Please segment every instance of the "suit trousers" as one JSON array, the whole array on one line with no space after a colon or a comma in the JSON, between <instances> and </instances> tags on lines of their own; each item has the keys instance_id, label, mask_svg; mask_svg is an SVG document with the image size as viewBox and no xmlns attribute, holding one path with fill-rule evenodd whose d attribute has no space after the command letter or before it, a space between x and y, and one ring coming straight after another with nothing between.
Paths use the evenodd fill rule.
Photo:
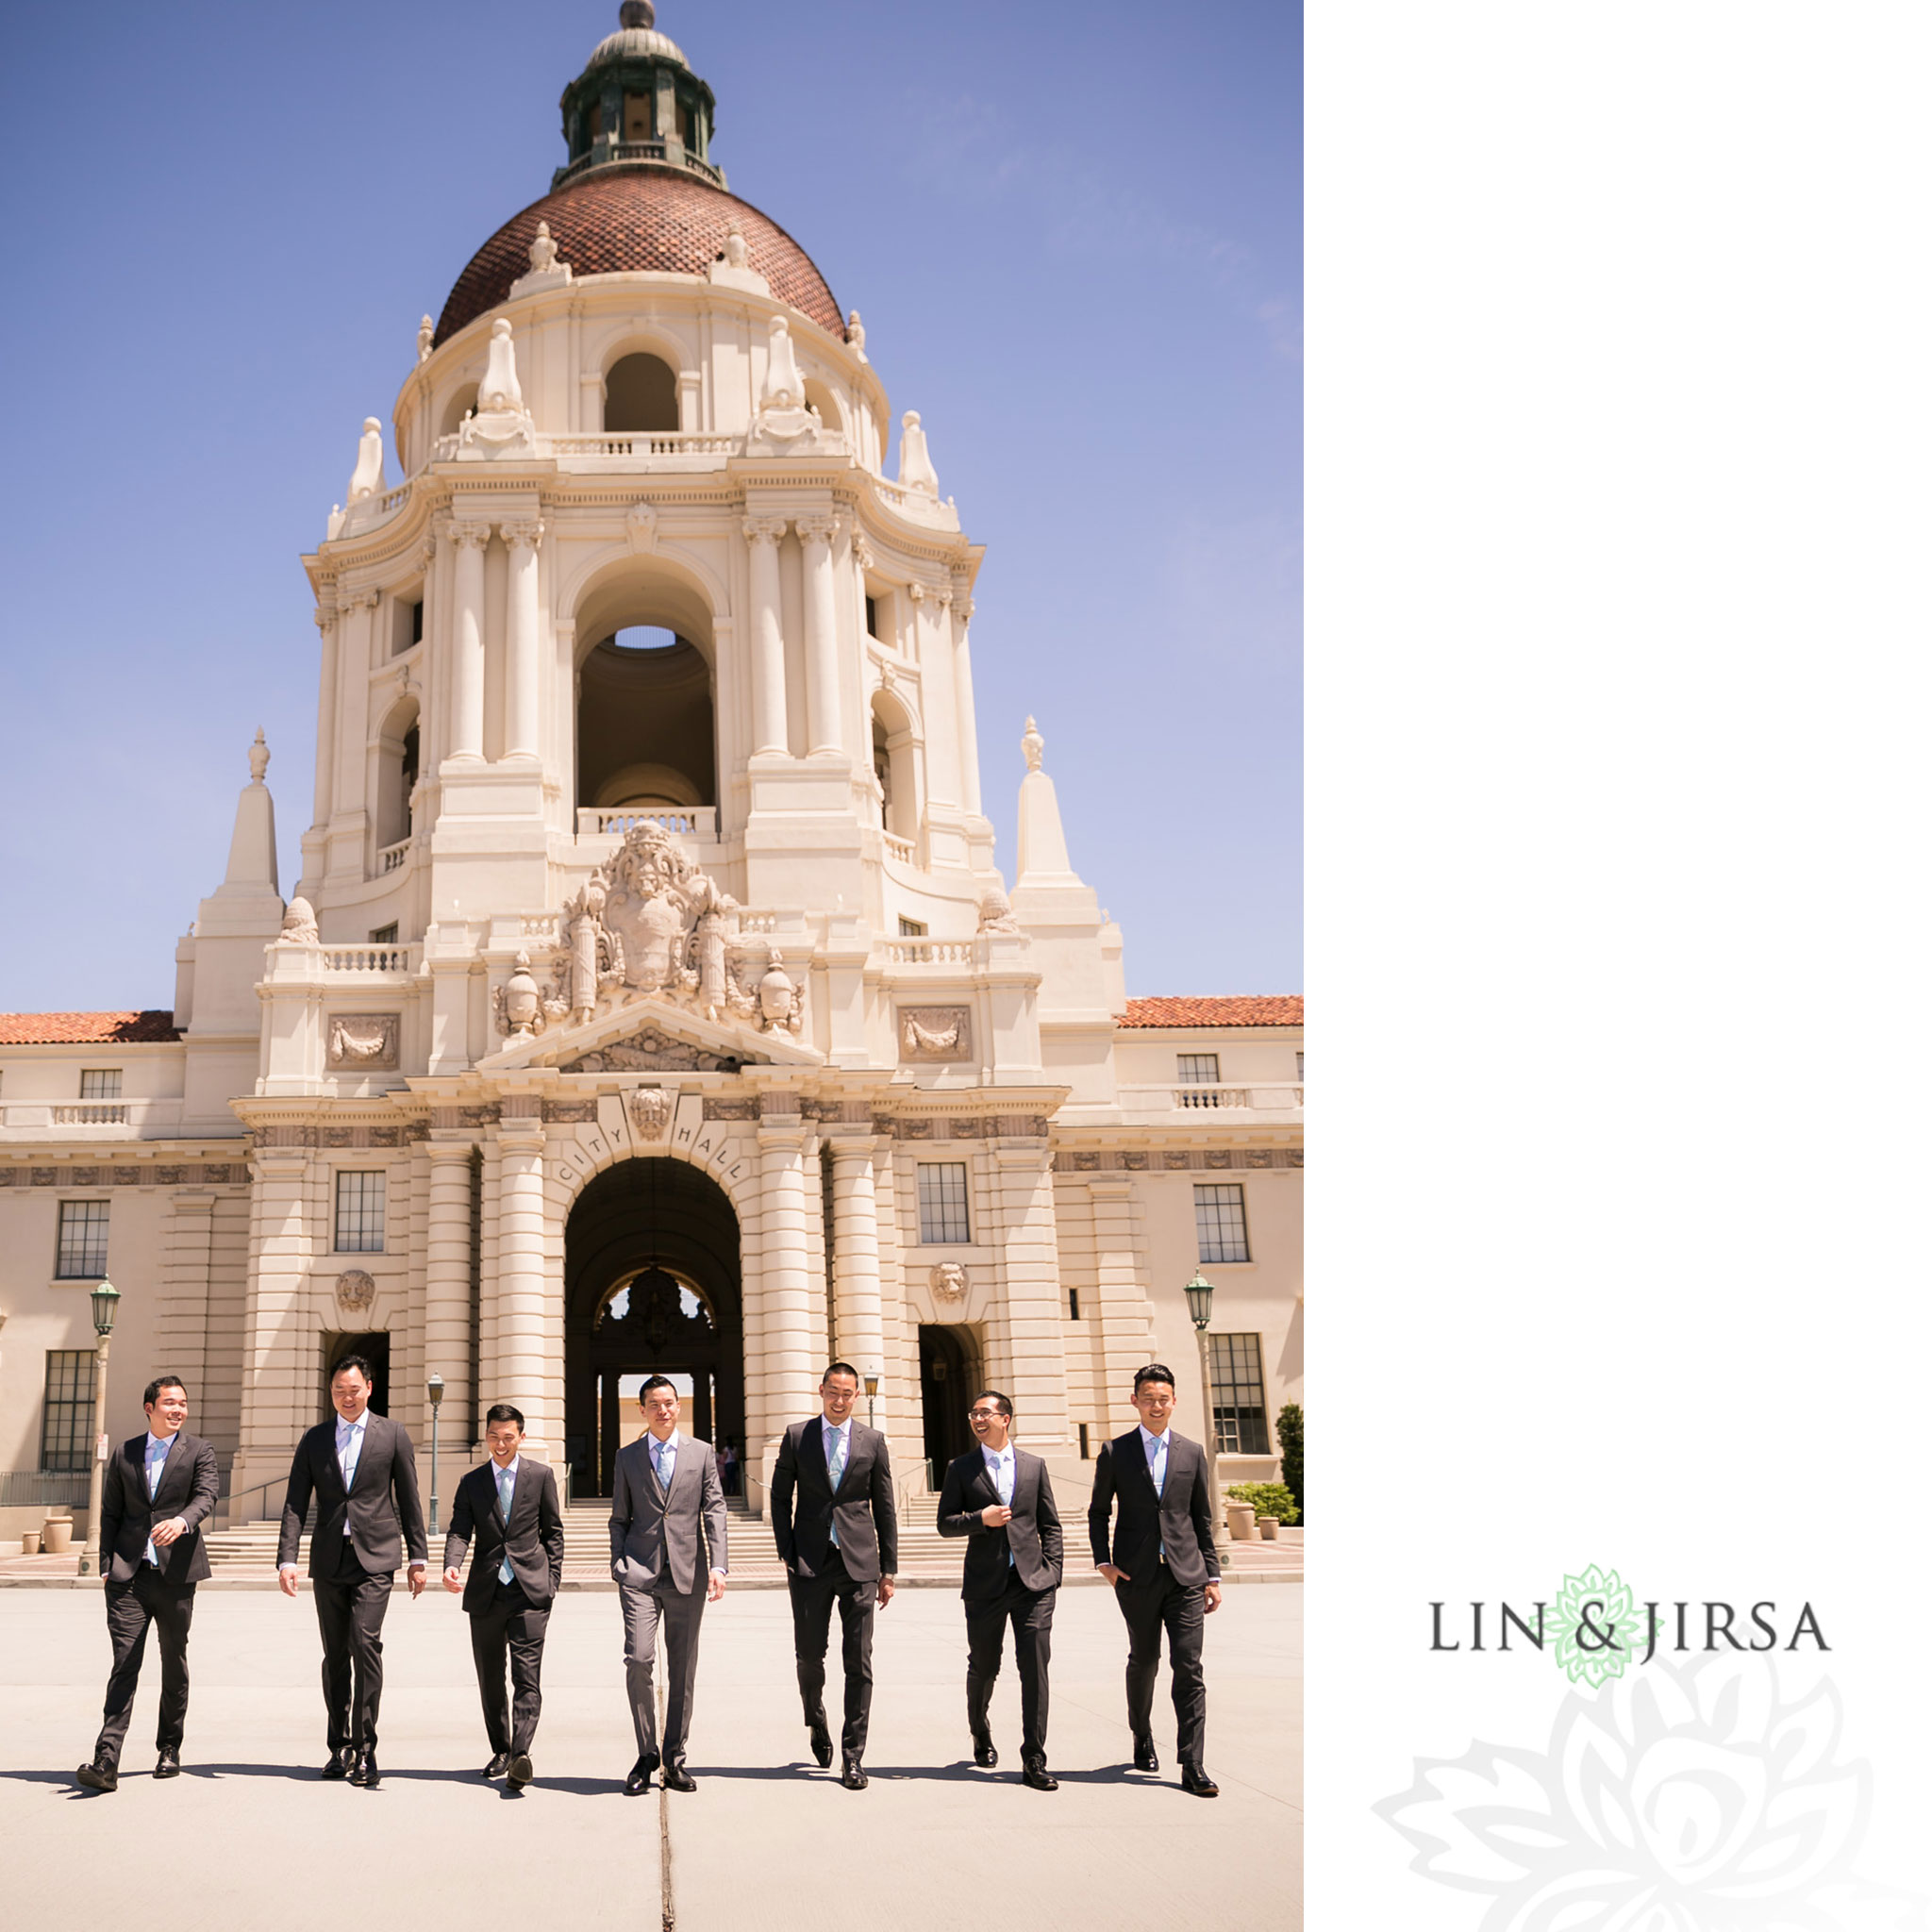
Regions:
<instances>
[{"instance_id":1,"label":"suit trousers","mask_svg":"<svg viewBox=\"0 0 1932 1932\"><path fill-rule=\"evenodd\" d=\"M118 1765L128 1729L150 1623L158 1627L162 1672L157 1750L178 1752L183 1739L189 1694L187 1649L194 1601L194 1586L169 1585L155 1568L144 1563L129 1582L107 1581L104 1590L107 1618L112 1647L112 1663L104 1707L104 1722L96 1745L96 1760Z\"/></svg>"},{"instance_id":2,"label":"suit trousers","mask_svg":"<svg viewBox=\"0 0 1932 1932\"><path fill-rule=\"evenodd\" d=\"M991 1697L1001 1668L1006 1628L1010 1623L1021 1686L1024 1761L1044 1764L1049 1705L1048 1685L1051 1629L1058 1590L1028 1591L1009 1570L1007 1588L1000 1597L965 1603L968 1645L967 1701L969 1722L975 1743L991 1741L989 1719Z\"/></svg>"},{"instance_id":3,"label":"suit trousers","mask_svg":"<svg viewBox=\"0 0 1932 1932\"><path fill-rule=\"evenodd\" d=\"M871 1654L877 1583L852 1578L836 1548L828 1548L823 1568L813 1576L789 1575L798 1682L807 1724L824 1723L823 1697L831 1613L836 1600L841 1625L841 1656L844 1682L844 1715L841 1747L845 1757L861 1757L866 1745L873 1680Z\"/></svg>"},{"instance_id":4,"label":"suit trousers","mask_svg":"<svg viewBox=\"0 0 1932 1932\"><path fill-rule=\"evenodd\" d=\"M365 1572L346 1550L334 1578L314 1577L313 1588L324 1647L322 1676L331 1753L344 1749L374 1750L382 1682L382 1629L393 1586L392 1574Z\"/></svg>"},{"instance_id":5,"label":"suit trousers","mask_svg":"<svg viewBox=\"0 0 1932 1932\"><path fill-rule=\"evenodd\" d=\"M668 1576L660 1576L656 1590L649 1591L620 1585L619 1593L625 1629L625 1675L640 1758L657 1754L665 1765L683 1765L693 1699L701 1622L706 1604L706 1578L691 1593L675 1591ZM656 1641L660 1624L663 1630L667 1673L667 1705L661 1744L658 1740L654 1678Z\"/></svg>"},{"instance_id":6,"label":"suit trousers","mask_svg":"<svg viewBox=\"0 0 1932 1932\"><path fill-rule=\"evenodd\" d=\"M517 1582L505 1585L495 1580L491 1601L469 1613L473 1654L491 1754L526 1755L530 1751L541 1709L541 1670L549 1609L532 1607ZM506 1690L507 1663L514 1704Z\"/></svg>"},{"instance_id":7,"label":"suit trousers","mask_svg":"<svg viewBox=\"0 0 1932 1932\"><path fill-rule=\"evenodd\" d=\"M1183 1765L1203 1766L1207 1700L1202 1661L1206 1591L1178 1583L1162 1562L1152 1580L1115 1585L1116 1598L1127 1624L1130 1641L1125 1681L1129 1724L1136 1742L1150 1739L1152 1707L1164 1630L1172 1675L1172 1694L1177 1721L1177 1757Z\"/></svg>"}]
</instances>

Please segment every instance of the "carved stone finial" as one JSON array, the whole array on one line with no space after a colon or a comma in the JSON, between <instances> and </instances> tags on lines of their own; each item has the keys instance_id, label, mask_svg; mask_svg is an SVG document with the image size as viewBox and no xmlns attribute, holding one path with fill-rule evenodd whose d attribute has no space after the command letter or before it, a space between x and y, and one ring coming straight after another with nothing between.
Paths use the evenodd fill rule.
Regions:
<instances>
[{"instance_id":1,"label":"carved stone finial","mask_svg":"<svg viewBox=\"0 0 1932 1932\"><path fill-rule=\"evenodd\" d=\"M379 420L372 416L364 420L358 449L358 458L350 480L346 500L349 508L370 495L381 493L383 485L383 446Z\"/></svg>"},{"instance_id":2,"label":"carved stone finial","mask_svg":"<svg viewBox=\"0 0 1932 1932\"><path fill-rule=\"evenodd\" d=\"M492 1002L497 1011L499 1031L513 1041L530 1038L543 1030L544 1019L541 991L530 971L528 951L520 950L515 958L513 971L506 985L496 990Z\"/></svg>"},{"instance_id":3,"label":"carved stone finial","mask_svg":"<svg viewBox=\"0 0 1932 1932\"><path fill-rule=\"evenodd\" d=\"M252 782L258 785L263 783L271 755L266 743L264 732L259 726L248 753Z\"/></svg>"},{"instance_id":4,"label":"carved stone finial","mask_svg":"<svg viewBox=\"0 0 1932 1932\"><path fill-rule=\"evenodd\" d=\"M425 314L421 319L417 335L417 352L419 363L427 358L433 347L434 323L430 315Z\"/></svg>"},{"instance_id":5,"label":"carved stone finial","mask_svg":"<svg viewBox=\"0 0 1932 1932\"><path fill-rule=\"evenodd\" d=\"M522 411L524 405L516 366L512 326L507 318L498 318L492 325L485 374L477 397L477 411Z\"/></svg>"},{"instance_id":6,"label":"carved stone finial","mask_svg":"<svg viewBox=\"0 0 1932 1932\"><path fill-rule=\"evenodd\" d=\"M558 251L546 220L540 220L535 237L528 247L529 269L532 274L545 274L556 265Z\"/></svg>"},{"instance_id":7,"label":"carved stone finial","mask_svg":"<svg viewBox=\"0 0 1932 1932\"><path fill-rule=\"evenodd\" d=\"M734 268L742 268L747 265L748 250L739 220L734 217L729 222L724 246L724 257L728 265Z\"/></svg>"},{"instance_id":8,"label":"carved stone finial","mask_svg":"<svg viewBox=\"0 0 1932 1932\"><path fill-rule=\"evenodd\" d=\"M1041 772L1044 741L1038 731L1034 718L1030 714L1026 721L1025 734L1023 738L1023 748L1029 772Z\"/></svg>"},{"instance_id":9,"label":"carved stone finial","mask_svg":"<svg viewBox=\"0 0 1932 1932\"><path fill-rule=\"evenodd\" d=\"M655 9L652 0L623 0L620 9L620 24L623 28L633 30L649 30L655 25Z\"/></svg>"},{"instance_id":10,"label":"carved stone finial","mask_svg":"<svg viewBox=\"0 0 1932 1932\"><path fill-rule=\"evenodd\" d=\"M1008 897L1002 887L995 885L983 890L978 901L978 932L983 933L1013 934L1022 931L1012 913Z\"/></svg>"},{"instance_id":11,"label":"carved stone finial","mask_svg":"<svg viewBox=\"0 0 1932 1932\"><path fill-rule=\"evenodd\" d=\"M767 370L760 398L760 413L774 410L793 410L802 408L804 398L803 379L799 373L786 318L781 315L770 318Z\"/></svg>"},{"instance_id":12,"label":"carved stone finial","mask_svg":"<svg viewBox=\"0 0 1932 1932\"><path fill-rule=\"evenodd\" d=\"M898 482L902 488L918 491L937 499L939 487L919 412L908 409L903 416Z\"/></svg>"},{"instance_id":13,"label":"carved stone finial","mask_svg":"<svg viewBox=\"0 0 1932 1932\"><path fill-rule=\"evenodd\" d=\"M854 308L850 313L847 330L847 341L861 363L868 360L865 351L866 332L861 321L859 311Z\"/></svg>"},{"instance_id":14,"label":"carved stone finial","mask_svg":"<svg viewBox=\"0 0 1932 1932\"><path fill-rule=\"evenodd\" d=\"M302 945L307 946L319 944L319 928L312 907L305 897L298 895L288 903L279 936L274 943L288 946Z\"/></svg>"}]
</instances>

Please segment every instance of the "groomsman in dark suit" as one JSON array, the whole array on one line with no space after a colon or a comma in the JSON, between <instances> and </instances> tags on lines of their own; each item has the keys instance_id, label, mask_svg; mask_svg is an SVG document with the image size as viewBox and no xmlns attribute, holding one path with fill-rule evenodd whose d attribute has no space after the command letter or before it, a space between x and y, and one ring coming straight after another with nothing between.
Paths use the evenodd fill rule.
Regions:
<instances>
[{"instance_id":1,"label":"groomsman in dark suit","mask_svg":"<svg viewBox=\"0 0 1932 1932\"><path fill-rule=\"evenodd\" d=\"M822 1699L831 1611L836 1601L841 1624L844 1692L841 1784L850 1790L865 1790L868 1781L862 1767L872 1687L871 1653L874 1607L883 1608L893 1596L897 1552L896 1509L885 1436L853 1420L859 1380L851 1365L834 1361L821 1377L822 1414L787 1428L779 1448L770 1494L776 1548L788 1571L798 1680L813 1752L820 1766L830 1766L831 1741Z\"/></svg>"},{"instance_id":2,"label":"groomsman in dark suit","mask_svg":"<svg viewBox=\"0 0 1932 1932\"><path fill-rule=\"evenodd\" d=\"M1100 1448L1088 1520L1095 1567L1112 1585L1129 1631L1126 1694L1136 1769L1157 1773L1159 1767L1151 1732L1151 1711L1164 1629L1167 1640L1184 1790L1200 1797L1218 1797L1218 1787L1204 1770L1206 1694L1202 1664L1204 1617L1220 1607L1222 1586L1213 1540L1215 1500L1209 1494L1205 1450L1170 1428L1176 1395L1172 1371L1157 1362L1136 1372L1133 1399L1141 1424ZM1109 1549L1109 1520L1117 1498L1120 1508Z\"/></svg>"},{"instance_id":3,"label":"groomsman in dark suit","mask_svg":"<svg viewBox=\"0 0 1932 1932\"><path fill-rule=\"evenodd\" d=\"M610 1526L612 1578L617 1583L625 1638L625 1675L639 1756L624 1786L626 1795L640 1795L661 1762L663 1789L690 1793L696 1786L685 1764L702 1613L724 1594L728 1563L726 1511L715 1455L709 1442L682 1435L677 1426L682 1401L669 1378L656 1374L644 1382L638 1398L648 1427L642 1438L622 1446L616 1457ZM663 1736L658 1738L654 1676L656 1639L662 1625L669 1682Z\"/></svg>"},{"instance_id":4,"label":"groomsman in dark suit","mask_svg":"<svg viewBox=\"0 0 1932 1932\"><path fill-rule=\"evenodd\" d=\"M100 1541L105 1604L113 1657L101 1729L92 1761L77 1771L79 1784L98 1791L114 1791L150 1624L158 1626L162 1673L156 1777L177 1776L189 1691L187 1651L196 1584L211 1574L198 1528L213 1510L219 1490L213 1446L184 1430L190 1401L179 1378L165 1374L149 1383L143 1395L148 1429L122 1445L104 1471Z\"/></svg>"},{"instance_id":5,"label":"groomsman in dark suit","mask_svg":"<svg viewBox=\"0 0 1932 1932\"><path fill-rule=\"evenodd\" d=\"M521 1790L534 1775L529 1753L541 1712L541 1666L548 1616L561 1581L565 1541L554 1474L547 1465L521 1457L525 1418L510 1405L497 1404L487 1412L486 1435L491 1459L467 1473L458 1486L442 1557L444 1588L453 1593L461 1589L491 1752L484 1777L506 1775L510 1786ZM476 1551L466 1588L460 1580L461 1562L474 1536ZM507 1658L514 1693L514 1722L505 1682Z\"/></svg>"},{"instance_id":6,"label":"groomsman in dark suit","mask_svg":"<svg viewBox=\"0 0 1932 1932\"><path fill-rule=\"evenodd\" d=\"M375 1790L381 1780L375 1751L382 1676L381 1630L406 1541L412 1599L426 1586L427 1551L411 1441L401 1425L367 1408L374 1379L367 1360L351 1355L336 1366L329 1386L335 1417L307 1431L297 1445L288 1484L278 1548L279 1585L285 1596L296 1596L299 1544L311 1496L318 1507L309 1567L324 1647L323 1679L330 1757L321 1774Z\"/></svg>"},{"instance_id":7,"label":"groomsman in dark suit","mask_svg":"<svg viewBox=\"0 0 1932 1932\"><path fill-rule=\"evenodd\" d=\"M1023 1782L1045 1792L1058 1789L1045 1766L1051 1624L1062 1570L1062 1530L1044 1462L1010 1442L1013 1409L1008 1397L990 1390L974 1397L968 1417L980 1446L956 1458L945 1473L937 1524L941 1535L968 1537L962 1584L968 1636L967 1708L976 1764L990 1768L998 1762L990 1729L989 1706L1001 1663L1006 1627L1010 1622L1022 1690Z\"/></svg>"}]
</instances>

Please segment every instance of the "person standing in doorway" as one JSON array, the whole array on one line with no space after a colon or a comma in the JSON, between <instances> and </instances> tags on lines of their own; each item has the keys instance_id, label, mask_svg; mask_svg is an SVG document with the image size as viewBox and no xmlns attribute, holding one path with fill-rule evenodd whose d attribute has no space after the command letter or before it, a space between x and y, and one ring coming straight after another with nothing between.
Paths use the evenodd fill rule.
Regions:
<instances>
[{"instance_id":1,"label":"person standing in doorway","mask_svg":"<svg viewBox=\"0 0 1932 1932\"><path fill-rule=\"evenodd\" d=\"M845 1362L832 1362L821 1378L822 1414L787 1427L778 1451L770 1495L777 1551L787 1569L793 1622L797 1676L812 1750L820 1767L831 1764L831 1742L823 1700L831 1610L836 1602L841 1624L844 1688L841 1784L850 1790L865 1790L868 1781L863 1767L873 1680L871 1655L874 1609L886 1607L893 1595L897 1553L896 1511L887 1442L882 1434L852 1419L859 1387L858 1373Z\"/></svg>"},{"instance_id":2,"label":"person standing in doorway","mask_svg":"<svg viewBox=\"0 0 1932 1932\"><path fill-rule=\"evenodd\" d=\"M365 1358L350 1355L338 1363L328 1384L335 1416L307 1431L296 1448L288 1483L278 1549L279 1587L290 1599L298 1593L297 1557L311 1497L318 1507L308 1565L324 1647L323 1677L329 1757L321 1775L375 1790L381 1780L376 1759L376 1724L382 1684L382 1627L406 1542L412 1600L426 1587L427 1549L411 1440L400 1424L369 1409L374 1373Z\"/></svg>"}]
</instances>

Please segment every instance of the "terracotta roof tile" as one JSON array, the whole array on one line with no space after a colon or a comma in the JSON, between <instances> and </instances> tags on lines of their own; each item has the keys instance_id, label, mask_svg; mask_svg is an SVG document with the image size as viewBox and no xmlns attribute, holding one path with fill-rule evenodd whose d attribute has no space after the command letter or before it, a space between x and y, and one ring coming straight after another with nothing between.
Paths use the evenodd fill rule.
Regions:
<instances>
[{"instance_id":1,"label":"terracotta roof tile","mask_svg":"<svg viewBox=\"0 0 1932 1932\"><path fill-rule=\"evenodd\" d=\"M512 283L529 271L528 250L540 221L547 221L559 256L579 275L651 270L701 275L722 252L728 225L735 215L747 246L749 265L766 276L775 298L797 309L842 341L846 328L837 303L820 272L801 247L782 227L741 199L684 173L657 167L593 171L514 215L481 247L458 278L444 307L433 340L439 345L476 318L507 300Z\"/></svg>"},{"instance_id":2,"label":"terracotta roof tile","mask_svg":"<svg viewBox=\"0 0 1932 1932\"><path fill-rule=\"evenodd\" d=\"M1304 1024L1303 995L1213 997L1168 996L1129 999L1125 1014L1116 1022L1121 1028L1175 1027L1299 1026Z\"/></svg>"},{"instance_id":3,"label":"terracotta roof tile","mask_svg":"<svg viewBox=\"0 0 1932 1932\"><path fill-rule=\"evenodd\" d=\"M181 1039L169 1009L149 1009L137 1011L109 1011L0 1014L0 1044L116 1044L169 1042Z\"/></svg>"}]
</instances>

